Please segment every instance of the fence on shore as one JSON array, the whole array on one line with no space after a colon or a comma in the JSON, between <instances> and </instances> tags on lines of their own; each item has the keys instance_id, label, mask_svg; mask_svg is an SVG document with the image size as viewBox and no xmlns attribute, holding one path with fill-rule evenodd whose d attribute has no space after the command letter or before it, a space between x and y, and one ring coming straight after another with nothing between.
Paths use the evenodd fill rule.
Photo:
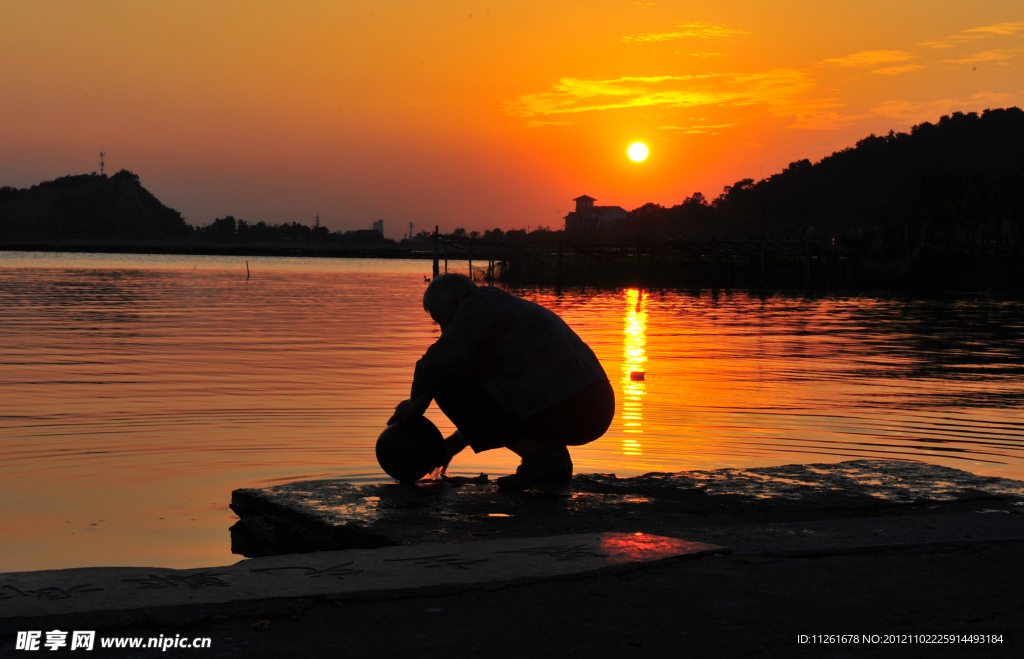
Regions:
<instances>
[{"instance_id":1,"label":"fence on shore","mask_svg":"<svg viewBox=\"0 0 1024 659\"><path fill-rule=\"evenodd\" d=\"M473 278L492 283L497 280L509 282L561 284L613 284L717 287L834 287L854 278L851 268L855 259L850 251L797 241L711 239L707 240L627 241L590 241L571 239L516 241L493 241L434 235L434 276L447 271L447 259L468 260Z\"/></svg>"},{"instance_id":2,"label":"fence on shore","mask_svg":"<svg viewBox=\"0 0 1024 659\"><path fill-rule=\"evenodd\" d=\"M652 287L835 290L840 289L1024 290L1024 260L1018 247L980 249L976 252L952 255L922 252L913 256L881 260L864 251L808 241L705 239L634 240L600 241L563 238L546 240L492 241L435 234L433 238L434 275L447 271L447 259L470 260L470 275L485 282L530 283L564 285L634 285Z\"/></svg>"}]
</instances>

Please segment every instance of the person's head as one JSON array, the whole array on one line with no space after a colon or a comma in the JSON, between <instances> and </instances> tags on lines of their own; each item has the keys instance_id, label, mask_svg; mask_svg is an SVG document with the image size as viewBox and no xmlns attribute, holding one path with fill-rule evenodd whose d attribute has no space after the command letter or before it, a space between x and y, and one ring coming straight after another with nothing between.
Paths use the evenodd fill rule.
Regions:
<instances>
[{"instance_id":1,"label":"person's head","mask_svg":"<svg viewBox=\"0 0 1024 659\"><path fill-rule=\"evenodd\" d=\"M441 327L442 332L451 321L459 304L465 295L476 288L475 284L468 276L452 273L440 275L434 278L425 291L423 299L423 307Z\"/></svg>"}]
</instances>

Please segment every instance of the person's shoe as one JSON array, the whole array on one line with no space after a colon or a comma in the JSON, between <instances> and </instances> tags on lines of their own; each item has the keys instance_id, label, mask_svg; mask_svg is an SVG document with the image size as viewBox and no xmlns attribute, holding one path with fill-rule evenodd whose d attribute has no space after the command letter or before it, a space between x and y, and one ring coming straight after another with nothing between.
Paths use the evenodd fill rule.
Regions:
<instances>
[{"instance_id":1,"label":"person's shoe","mask_svg":"<svg viewBox=\"0 0 1024 659\"><path fill-rule=\"evenodd\" d=\"M499 488L511 490L522 490L539 485L561 485L570 481L572 477L572 462L566 447L562 447L555 454L531 459L523 458L515 474L498 478L496 482Z\"/></svg>"}]
</instances>

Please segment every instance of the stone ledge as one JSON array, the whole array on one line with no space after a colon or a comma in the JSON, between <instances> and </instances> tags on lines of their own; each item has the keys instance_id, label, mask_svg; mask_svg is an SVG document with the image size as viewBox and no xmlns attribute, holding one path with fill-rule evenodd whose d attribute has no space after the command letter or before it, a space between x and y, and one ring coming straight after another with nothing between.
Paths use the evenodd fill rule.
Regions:
<instances>
[{"instance_id":1,"label":"stone ledge","mask_svg":"<svg viewBox=\"0 0 1024 659\"><path fill-rule=\"evenodd\" d=\"M882 460L857 460L831 464L787 465L776 467L648 474L630 479L598 474L576 475L568 486L520 493L504 492L485 479L422 482L409 486L391 484L359 486L336 480L298 482L266 488L235 490L230 506L241 519L232 529L233 552L251 556L435 542L459 542L498 537L521 537L602 531L641 531L664 535L690 537L694 528L838 519L892 515L926 514L934 507L958 513L965 504L998 503L1017 513L1012 504L1024 501L1024 482L976 475L964 471L918 462Z\"/></svg>"},{"instance_id":2,"label":"stone ledge","mask_svg":"<svg viewBox=\"0 0 1024 659\"><path fill-rule=\"evenodd\" d=\"M246 602L304 598L331 599L386 598L455 592L463 589L501 587L546 580L632 570L666 561L684 560L731 552L728 548L645 534L606 533L484 541L457 545L428 544L370 550L346 550L244 560L232 566L187 570L151 568L84 568L0 574L0 619L6 619L4 629L24 629L30 618L63 618L70 622L121 625L163 619L179 624L212 616L217 609Z\"/></svg>"}]
</instances>

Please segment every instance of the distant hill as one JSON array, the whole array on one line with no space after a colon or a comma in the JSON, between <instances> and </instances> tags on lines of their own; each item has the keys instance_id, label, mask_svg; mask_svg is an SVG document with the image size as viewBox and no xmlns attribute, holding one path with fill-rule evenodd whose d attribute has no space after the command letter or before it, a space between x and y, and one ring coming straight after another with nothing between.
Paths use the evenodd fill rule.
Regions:
<instances>
[{"instance_id":1,"label":"distant hill","mask_svg":"<svg viewBox=\"0 0 1024 659\"><path fill-rule=\"evenodd\" d=\"M1020 245L1024 237L1024 111L1017 107L943 116L935 125L927 122L914 126L910 132L867 136L854 146L834 153L815 164L806 159L794 162L781 172L757 182L746 178L728 187L712 201L697 192L672 208L650 203L632 211L618 231L621 236L719 238L759 238L799 240L861 246L879 254L899 255L924 249L943 252L973 252L982 247Z\"/></svg>"},{"instance_id":2,"label":"distant hill","mask_svg":"<svg viewBox=\"0 0 1024 659\"><path fill-rule=\"evenodd\" d=\"M55 239L82 238L172 238L189 236L192 231L179 212L166 206L140 184L139 177L125 169L111 176L92 174L67 176L35 185L27 189L0 187L0 238Z\"/></svg>"}]
</instances>

